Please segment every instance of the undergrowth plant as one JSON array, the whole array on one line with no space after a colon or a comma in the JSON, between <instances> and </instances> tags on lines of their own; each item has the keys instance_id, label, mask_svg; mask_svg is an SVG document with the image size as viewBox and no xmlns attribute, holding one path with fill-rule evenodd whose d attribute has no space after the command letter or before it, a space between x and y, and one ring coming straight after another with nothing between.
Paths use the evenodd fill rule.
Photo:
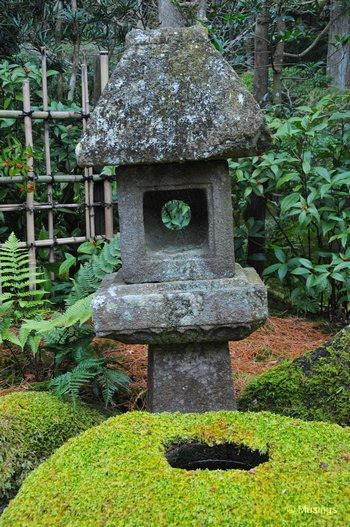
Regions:
<instances>
[{"instance_id":1,"label":"undergrowth plant","mask_svg":"<svg viewBox=\"0 0 350 527\"><path fill-rule=\"evenodd\" d=\"M97 355L96 348L91 342L91 337L87 330L87 338L79 338L75 340L68 341L66 346L60 346L57 352L57 343L55 357L56 365L61 365L67 357L72 364L73 360L75 365L68 371L59 375L51 380L50 385L53 389L54 393L60 397L68 396L75 407L81 393L87 386L97 398L101 395L106 407L111 403L114 395L120 389L124 389L131 379L117 368L119 365L116 359L107 359Z\"/></svg>"},{"instance_id":2,"label":"undergrowth plant","mask_svg":"<svg viewBox=\"0 0 350 527\"><path fill-rule=\"evenodd\" d=\"M43 275L36 266L31 264L28 249L20 247L20 242L12 232L0 249L0 282L1 286L0 303L0 344L5 342L10 346L19 347L22 352L28 347L33 355L37 354L41 338L37 333L35 326L29 330L22 323L23 319L30 317L36 319L47 309L48 301L46 297L46 292L42 286L45 282Z\"/></svg>"},{"instance_id":3,"label":"undergrowth plant","mask_svg":"<svg viewBox=\"0 0 350 527\"><path fill-rule=\"evenodd\" d=\"M74 405L83 391L89 389L97 396L101 396L106 406L110 404L115 393L129 382L129 378L118 369L119 363L115 360L107 359L99 355L98 347L93 344L94 333L91 323L92 312L91 305L94 294L105 275L117 270L121 266L119 234L108 243L105 243L99 251L91 255L91 259L81 265L72 282L72 288L66 300L66 310L62 313L55 313L50 320L32 321L27 321L25 325L28 332L34 329L42 336L46 343L46 349L55 356L55 375L50 384L56 394L60 396L69 396ZM73 259L66 255L66 259L61 266L61 271L66 272Z\"/></svg>"}]
</instances>

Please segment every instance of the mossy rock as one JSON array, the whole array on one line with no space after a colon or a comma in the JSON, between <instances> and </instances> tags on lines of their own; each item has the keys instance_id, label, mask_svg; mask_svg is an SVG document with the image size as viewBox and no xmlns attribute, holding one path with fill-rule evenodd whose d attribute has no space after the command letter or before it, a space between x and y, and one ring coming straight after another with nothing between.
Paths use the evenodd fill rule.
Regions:
<instances>
[{"instance_id":1,"label":"mossy rock","mask_svg":"<svg viewBox=\"0 0 350 527\"><path fill-rule=\"evenodd\" d=\"M98 413L80 404L75 412L70 403L64 403L50 393L44 392L18 392L0 397L0 504L16 494L20 485L27 474L55 451L59 447L70 438L97 424L101 423L103 419Z\"/></svg>"},{"instance_id":2,"label":"mossy rock","mask_svg":"<svg viewBox=\"0 0 350 527\"><path fill-rule=\"evenodd\" d=\"M251 410L256 411L265 410L308 420L322 420L334 422L343 425L350 425L350 325L338 333L329 341L315 350L305 354L292 361L286 361L281 364L254 378L242 392L238 399L238 408L243 411Z\"/></svg>"},{"instance_id":3,"label":"mossy rock","mask_svg":"<svg viewBox=\"0 0 350 527\"><path fill-rule=\"evenodd\" d=\"M132 412L110 419L63 446L48 460L31 473L1 518L0 527L210 527L282 527L323 526L344 527L349 519L350 466L349 462L350 430L333 424L305 422L267 413L215 412L203 414L155 414ZM244 445L243 456L248 447L255 451L254 455L268 460L249 470L187 470L170 466L165 456L166 451L171 455L179 444L192 446L198 444L207 446L229 444Z\"/></svg>"}]
</instances>

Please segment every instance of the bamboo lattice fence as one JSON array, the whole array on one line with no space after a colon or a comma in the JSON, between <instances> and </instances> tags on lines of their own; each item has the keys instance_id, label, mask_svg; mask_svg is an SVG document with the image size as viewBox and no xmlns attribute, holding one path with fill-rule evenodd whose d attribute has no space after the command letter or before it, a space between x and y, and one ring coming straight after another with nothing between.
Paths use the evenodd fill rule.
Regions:
<instances>
[{"instance_id":1,"label":"bamboo lattice fence","mask_svg":"<svg viewBox=\"0 0 350 527\"><path fill-rule=\"evenodd\" d=\"M81 64L81 113L75 110L59 111L50 111L48 101L47 72L47 63L46 50L42 47L41 54L42 92L42 110L31 110L30 87L28 79L23 82L23 110L0 110L0 118L22 119L24 124L25 146L33 148L32 119L42 120L43 126L45 162L45 174L36 174L33 158L28 157L28 181L46 187L46 201L38 203L34 200L34 192L27 192L25 203L0 203L0 213L24 211L26 222L26 239L21 242L21 246L28 247L32 266L36 264L36 248L50 248L49 261L54 263L55 257L54 251L56 245L79 244L87 240L102 239L109 239L113 237L113 218L112 177L98 174L104 167L84 168L81 174L51 174L50 128L50 121L73 120L82 121L84 131L86 129L90 107L89 100L87 67L86 60ZM54 236L55 226L55 212L64 209L77 209L85 207L85 232L84 236L58 237ZM67 203L58 203L53 200L53 184L64 183L72 183L81 182L84 188L83 197L83 202ZM108 81L108 52L101 52L97 59L97 66L95 70L95 95L101 93ZM34 220L36 211L47 211L47 239L38 239ZM23 176L0 177L0 185L11 185L25 181Z\"/></svg>"}]
</instances>

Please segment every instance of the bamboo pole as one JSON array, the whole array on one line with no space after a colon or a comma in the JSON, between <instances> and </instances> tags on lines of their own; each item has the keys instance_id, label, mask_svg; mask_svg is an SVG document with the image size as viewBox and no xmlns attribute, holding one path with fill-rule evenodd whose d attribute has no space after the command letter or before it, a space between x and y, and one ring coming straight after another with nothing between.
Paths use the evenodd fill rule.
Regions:
<instances>
[{"instance_id":1,"label":"bamboo pole","mask_svg":"<svg viewBox=\"0 0 350 527\"><path fill-rule=\"evenodd\" d=\"M52 177L51 175L36 176L34 181L38 184L56 183L67 182L80 182L84 180L84 175L63 174L59 174ZM26 178L22 176L7 176L0 178L0 185L4 184L19 183L25 181ZM102 177L98 174L93 174L92 177L94 181L100 181Z\"/></svg>"},{"instance_id":2,"label":"bamboo pole","mask_svg":"<svg viewBox=\"0 0 350 527\"><path fill-rule=\"evenodd\" d=\"M86 234L88 238L94 237L95 233L94 224L94 209L92 205L93 199L93 182L89 181L89 178L92 174L92 169L87 167L84 168L85 181L85 185L86 223ZM87 66L85 62L81 64L81 71L82 99L83 121L83 130L85 133L87 126L87 118L89 111L88 79L87 74Z\"/></svg>"},{"instance_id":3,"label":"bamboo pole","mask_svg":"<svg viewBox=\"0 0 350 527\"><path fill-rule=\"evenodd\" d=\"M108 82L109 76L109 64L108 51L104 50L103 50L101 51L100 52L100 77L101 93L102 93L106 86Z\"/></svg>"},{"instance_id":4,"label":"bamboo pole","mask_svg":"<svg viewBox=\"0 0 350 527\"><path fill-rule=\"evenodd\" d=\"M50 239L38 240L34 242L34 247L37 248L49 247L54 246L70 244L79 244L88 241L88 239L85 235L80 237L74 237L58 238ZM18 247L28 247L27 242L20 242ZM95 240L101 240L105 238L102 236L95 236ZM1 248L3 244L0 244Z\"/></svg>"},{"instance_id":5,"label":"bamboo pole","mask_svg":"<svg viewBox=\"0 0 350 527\"><path fill-rule=\"evenodd\" d=\"M41 47L42 71L42 88L43 110L47 111L49 110L48 101L47 76L47 60L45 47ZM44 138L45 160L45 166L47 174L51 174L50 140L49 133L49 124L48 120L44 120ZM53 208L51 207L48 211L48 234L49 238L54 238L54 227ZM47 195L48 203L52 205L53 203L53 188L51 183L47 183ZM53 263L55 260L54 250L52 247L49 252L49 262ZM51 278L54 279L54 274L51 272Z\"/></svg>"},{"instance_id":6,"label":"bamboo pole","mask_svg":"<svg viewBox=\"0 0 350 527\"><path fill-rule=\"evenodd\" d=\"M112 183L108 180L104 180L103 184L104 188L104 199L105 207L104 211L105 223L105 235L107 239L111 239L113 236L113 228L112 187ZM104 90L108 82L109 74L108 51L100 51L100 71L101 93Z\"/></svg>"},{"instance_id":7,"label":"bamboo pole","mask_svg":"<svg viewBox=\"0 0 350 527\"><path fill-rule=\"evenodd\" d=\"M66 204L44 203L34 203L31 208L26 205L28 204L0 204L0 212L12 212L24 210L31 213L37 210L47 210L49 211L55 209L75 209L84 207L86 205L83 203ZM97 203L95 205L97 206L101 203Z\"/></svg>"},{"instance_id":8,"label":"bamboo pole","mask_svg":"<svg viewBox=\"0 0 350 527\"><path fill-rule=\"evenodd\" d=\"M66 111L33 111L31 115L32 119L40 119L67 120L71 119L80 120L83 118L80 112L78 112L75 110L70 110ZM4 118L21 119L25 117L22 111L18 110L0 110L0 118Z\"/></svg>"},{"instance_id":9,"label":"bamboo pole","mask_svg":"<svg viewBox=\"0 0 350 527\"><path fill-rule=\"evenodd\" d=\"M27 192L26 201L26 232L27 242L29 249L29 268L31 271L31 279L34 280L36 261L36 253L34 244L35 240L34 209L33 211L34 199L34 192ZM28 80L23 80L23 112L26 114L24 118L25 136L25 141L26 147L30 147L33 148L32 125L30 114L31 107L30 106L30 88ZM33 157L29 157L27 161L28 168L29 166L28 175L29 181L34 181L33 164ZM30 286L33 290L35 287L35 283Z\"/></svg>"},{"instance_id":10,"label":"bamboo pole","mask_svg":"<svg viewBox=\"0 0 350 527\"><path fill-rule=\"evenodd\" d=\"M94 105L97 104L101 94L102 86L102 77L105 73L101 71L101 54L99 54L94 57L95 58L94 79L94 88L93 92L94 96ZM95 230L95 235L96 233L100 234L105 233L105 207L100 207L95 210L94 222ZM105 198L104 184L102 180L94 184L94 201L99 201L104 202ZM98 173L102 173L103 166L94 166L93 170Z\"/></svg>"}]
</instances>

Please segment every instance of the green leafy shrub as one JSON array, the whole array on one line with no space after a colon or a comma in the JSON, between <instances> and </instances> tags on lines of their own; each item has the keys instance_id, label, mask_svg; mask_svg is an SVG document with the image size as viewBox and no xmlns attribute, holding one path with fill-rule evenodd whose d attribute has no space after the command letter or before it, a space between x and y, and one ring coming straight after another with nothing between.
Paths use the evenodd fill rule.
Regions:
<instances>
[{"instance_id":1,"label":"green leafy shrub","mask_svg":"<svg viewBox=\"0 0 350 527\"><path fill-rule=\"evenodd\" d=\"M350 95L327 96L312 107L305 106L297 108L297 114L286 120L270 116L269 125L274 133L274 148L263 155L231 163L235 199L242 212L253 194L262 197L268 222L267 241L268 266L265 270L265 279L281 282L289 298L298 309L315 313L320 312L334 318L340 310L348 314L350 298L350 204L349 200L350 184ZM248 234L257 237L262 226L249 219L244 232L237 233L244 237ZM255 259L263 259L265 254L257 253Z\"/></svg>"},{"instance_id":2,"label":"green leafy shrub","mask_svg":"<svg viewBox=\"0 0 350 527\"><path fill-rule=\"evenodd\" d=\"M350 425L350 326L341 331L331 340L315 350L305 354L292 361L286 361L253 379L240 395L238 401L239 409L257 411L265 410L309 420L323 420L335 422L341 425Z\"/></svg>"},{"instance_id":3,"label":"green leafy shrub","mask_svg":"<svg viewBox=\"0 0 350 527\"><path fill-rule=\"evenodd\" d=\"M322 63L318 62L305 63L301 68L300 65L283 68L284 101L285 107L288 103L289 110L292 111L296 106L305 105L313 105L327 93L331 92L330 88L331 78L326 75Z\"/></svg>"},{"instance_id":4,"label":"green leafy shrub","mask_svg":"<svg viewBox=\"0 0 350 527\"><path fill-rule=\"evenodd\" d=\"M0 520L0 527L94 527L98 525L132 527L188 527L192 526L251 527L300 527L312 525L342 527L347 523L348 502L346 491L349 481L349 463L350 431L329 423L309 423L267 413L214 412L203 414L151 414L134 412L110 419L60 448L53 456L30 475ZM188 470L170 467L164 452L183 442L190 445L194 442L211 446L228 442L243 445L268 455L269 460L250 470Z\"/></svg>"},{"instance_id":5,"label":"green leafy shrub","mask_svg":"<svg viewBox=\"0 0 350 527\"><path fill-rule=\"evenodd\" d=\"M95 425L101 423L103 419L100 414L83 406L79 406L77 411L73 411L71 405L63 402L51 394L44 392L19 392L0 397L0 505L3 500L13 497L27 474L48 457L60 446L70 438Z\"/></svg>"}]
</instances>

